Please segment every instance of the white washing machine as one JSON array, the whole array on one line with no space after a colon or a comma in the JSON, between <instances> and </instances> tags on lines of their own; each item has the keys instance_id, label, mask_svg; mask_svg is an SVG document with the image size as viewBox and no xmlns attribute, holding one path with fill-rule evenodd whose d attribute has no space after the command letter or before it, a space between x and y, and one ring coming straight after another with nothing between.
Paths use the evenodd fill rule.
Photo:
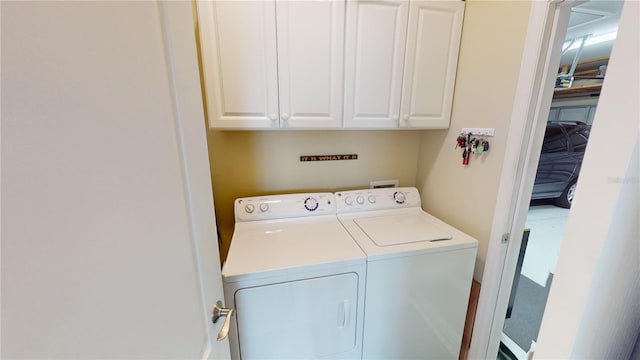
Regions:
<instances>
[{"instance_id":1,"label":"white washing machine","mask_svg":"<svg viewBox=\"0 0 640 360\"><path fill-rule=\"evenodd\" d=\"M334 195L330 193L313 193L255 197L236 199L235 204L236 223L228 256L222 270L226 304L233 304L235 310L229 334L233 359L270 359L361 358L365 279L366 275L366 256L337 219Z\"/></svg>"},{"instance_id":2,"label":"white washing machine","mask_svg":"<svg viewBox=\"0 0 640 360\"><path fill-rule=\"evenodd\" d=\"M336 193L338 218L367 255L367 271L363 347L363 359L458 359L477 250L476 240L423 211L419 194L416 188L383 188L340 192Z\"/></svg>"}]
</instances>

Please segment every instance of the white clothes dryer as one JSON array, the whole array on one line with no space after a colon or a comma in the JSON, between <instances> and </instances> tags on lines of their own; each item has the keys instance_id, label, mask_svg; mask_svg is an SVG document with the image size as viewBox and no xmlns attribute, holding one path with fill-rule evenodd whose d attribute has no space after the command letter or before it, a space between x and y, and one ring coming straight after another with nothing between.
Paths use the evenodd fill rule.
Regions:
<instances>
[{"instance_id":1,"label":"white clothes dryer","mask_svg":"<svg viewBox=\"0 0 640 360\"><path fill-rule=\"evenodd\" d=\"M477 240L452 227L422 210L420 196L417 188L384 188L336 192L338 218L367 255L367 271L363 347L363 359L458 359L477 250Z\"/></svg>"},{"instance_id":2,"label":"white clothes dryer","mask_svg":"<svg viewBox=\"0 0 640 360\"><path fill-rule=\"evenodd\" d=\"M254 197L235 199L236 222L229 253L222 270L226 304L233 304L235 310L229 334L233 359L270 359L361 358L366 256L337 219L334 195L330 193L312 193Z\"/></svg>"}]
</instances>

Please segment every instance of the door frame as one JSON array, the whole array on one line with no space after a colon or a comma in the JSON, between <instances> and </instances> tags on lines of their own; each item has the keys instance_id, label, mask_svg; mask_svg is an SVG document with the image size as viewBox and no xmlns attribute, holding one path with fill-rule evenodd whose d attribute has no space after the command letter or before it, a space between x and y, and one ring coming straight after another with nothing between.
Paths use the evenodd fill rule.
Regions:
<instances>
[{"instance_id":1,"label":"door frame","mask_svg":"<svg viewBox=\"0 0 640 360\"><path fill-rule=\"evenodd\" d=\"M481 289L469 353L469 359L496 359L521 244L521 236L523 232L539 159L546 124L553 95L553 88L544 85L554 83L560 61L561 45L566 35L571 8L587 0L550 0L532 2L512 115L513 120L509 129L503 168L500 177L500 182ZM507 241L503 242L505 236Z\"/></svg>"}]
</instances>

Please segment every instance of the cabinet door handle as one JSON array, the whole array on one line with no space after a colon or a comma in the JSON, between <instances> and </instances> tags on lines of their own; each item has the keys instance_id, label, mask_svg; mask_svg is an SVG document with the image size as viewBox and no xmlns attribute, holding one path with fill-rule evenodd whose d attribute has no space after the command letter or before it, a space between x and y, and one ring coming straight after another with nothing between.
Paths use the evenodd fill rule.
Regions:
<instances>
[{"instance_id":1,"label":"cabinet door handle","mask_svg":"<svg viewBox=\"0 0 640 360\"><path fill-rule=\"evenodd\" d=\"M404 114L403 119L404 121L408 121L410 117L409 114Z\"/></svg>"},{"instance_id":2,"label":"cabinet door handle","mask_svg":"<svg viewBox=\"0 0 640 360\"><path fill-rule=\"evenodd\" d=\"M230 324L231 317L233 313L233 308L222 308L222 303L219 299L214 306L212 314L212 322L215 323L219 320L220 317L225 317L225 320L221 329L217 336L217 340L220 341L224 340L228 335Z\"/></svg>"},{"instance_id":3,"label":"cabinet door handle","mask_svg":"<svg viewBox=\"0 0 640 360\"><path fill-rule=\"evenodd\" d=\"M272 121L276 121L278 118L276 113L272 113L270 116L270 118Z\"/></svg>"},{"instance_id":4,"label":"cabinet door handle","mask_svg":"<svg viewBox=\"0 0 640 360\"><path fill-rule=\"evenodd\" d=\"M287 113L283 113L281 116L282 119L286 121L288 120L289 116L289 114Z\"/></svg>"}]
</instances>

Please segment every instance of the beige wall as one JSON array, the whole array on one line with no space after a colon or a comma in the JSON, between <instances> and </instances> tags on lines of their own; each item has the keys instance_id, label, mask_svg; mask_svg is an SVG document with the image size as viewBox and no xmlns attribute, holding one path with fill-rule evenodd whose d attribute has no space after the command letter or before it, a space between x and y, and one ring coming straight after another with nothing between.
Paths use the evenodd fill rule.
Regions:
<instances>
[{"instance_id":1,"label":"beige wall","mask_svg":"<svg viewBox=\"0 0 640 360\"><path fill-rule=\"evenodd\" d=\"M427 131L422 135L417 173L417 186L421 193L425 210L478 239L479 243L478 256L474 278L481 282L492 223L504 153L513 105L530 8L529 1L490 1L468 0L466 6L454 102L450 129L441 131ZM495 137L491 139L491 152L472 156L469 166L462 166L461 149L454 149L455 141L462 127L495 127Z\"/></svg>"},{"instance_id":2,"label":"beige wall","mask_svg":"<svg viewBox=\"0 0 640 360\"><path fill-rule=\"evenodd\" d=\"M294 192L319 191L332 192L345 189L366 188L371 180L398 179L400 186L415 186L417 158L421 131L226 131L208 130L209 152L217 222L222 241L221 258L225 259L234 225L233 202L235 198L267 194ZM307 162L300 162L299 156L316 154L358 154L358 160Z\"/></svg>"}]
</instances>

